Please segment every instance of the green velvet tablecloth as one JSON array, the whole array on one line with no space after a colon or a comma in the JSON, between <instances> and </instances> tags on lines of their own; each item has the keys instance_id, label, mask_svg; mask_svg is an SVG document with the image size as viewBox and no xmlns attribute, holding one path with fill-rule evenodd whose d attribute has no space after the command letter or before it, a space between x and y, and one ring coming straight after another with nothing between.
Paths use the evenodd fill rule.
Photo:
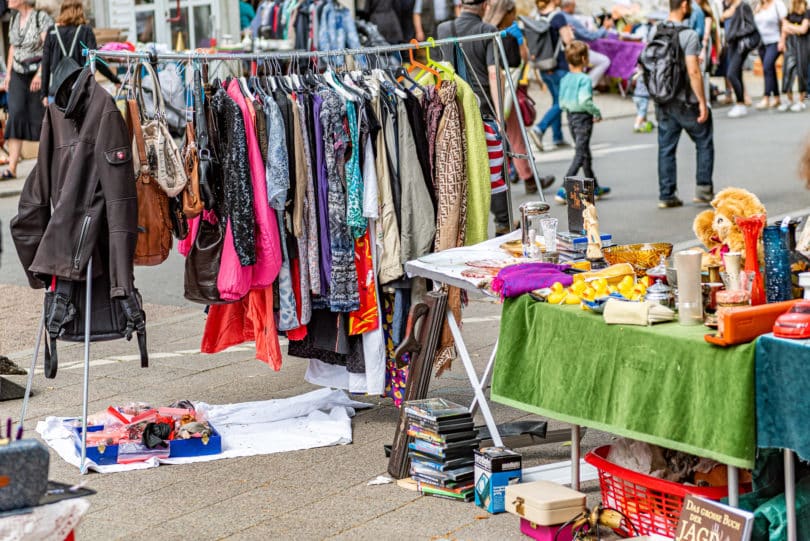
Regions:
<instances>
[{"instance_id":1,"label":"green velvet tablecloth","mask_svg":"<svg viewBox=\"0 0 810 541\"><path fill-rule=\"evenodd\" d=\"M558 306L533 301L527 294L504 303L491 395L494 401L554 419L589 427L709 458L743 468L753 468L755 452L754 343L728 348L713 347L704 341L705 327L666 323L649 327L607 325L601 316L581 310L580 306Z\"/></svg>"}]
</instances>

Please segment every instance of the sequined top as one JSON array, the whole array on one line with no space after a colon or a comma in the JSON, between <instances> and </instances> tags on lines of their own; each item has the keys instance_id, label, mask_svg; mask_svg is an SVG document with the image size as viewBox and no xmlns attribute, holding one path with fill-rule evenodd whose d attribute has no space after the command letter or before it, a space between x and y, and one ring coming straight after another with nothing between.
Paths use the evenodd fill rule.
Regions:
<instances>
[{"instance_id":1,"label":"sequined top","mask_svg":"<svg viewBox=\"0 0 810 541\"><path fill-rule=\"evenodd\" d=\"M255 217L253 211L253 193L247 153L247 135L240 109L234 100L228 96L225 90L220 87L212 98L212 106L219 135L220 148L217 153L221 158L222 184L224 188L224 216L230 221L233 232L235 249L242 266L254 265L256 261Z\"/></svg>"}]
</instances>

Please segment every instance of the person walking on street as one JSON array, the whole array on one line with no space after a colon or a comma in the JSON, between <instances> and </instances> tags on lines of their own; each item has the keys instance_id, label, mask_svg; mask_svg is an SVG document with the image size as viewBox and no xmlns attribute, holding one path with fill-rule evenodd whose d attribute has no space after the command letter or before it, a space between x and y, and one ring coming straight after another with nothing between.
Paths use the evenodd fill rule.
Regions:
<instances>
[{"instance_id":1,"label":"person walking on street","mask_svg":"<svg viewBox=\"0 0 810 541\"><path fill-rule=\"evenodd\" d=\"M546 112L538 124L531 129L529 133L539 150L544 150L542 140L546 130L551 127L553 144L558 147L568 145L563 136L562 127L562 114L559 105L559 86L562 79L568 71L568 67L565 57L565 46L574 39L573 31L569 25L563 12L557 10L559 0L549 0L544 4L545 0L538 0L538 7L540 15L551 18L549 31L551 36L552 46L556 52L557 67L552 70L541 72L541 79L547 87L552 97L552 105Z\"/></svg>"},{"instance_id":2,"label":"person walking on street","mask_svg":"<svg viewBox=\"0 0 810 541\"><path fill-rule=\"evenodd\" d=\"M648 59L654 61L656 68L662 68L659 73L646 73L648 89L656 104L658 127L658 146L659 208L666 209L684 205L677 195L677 173L676 154L681 132L685 131L696 145L696 189L693 201L700 204L710 204L714 194L712 177L714 160L713 127L711 113L707 105L699 60L701 49L700 36L683 23L689 19L691 11L691 0L669 0L670 11L667 21L658 26L642 56L646 67ZM663 102L662 90L674 94ZM671 80L661 82L661 76L669 73ZM672 61L677 63L673 70Z\"/></svg>"},{"instance_id":3,"label":"person walking on street","mask_svg":"<svg viewBox=\"0 0 810 541\"><path fill-rule=\"evenodd\" d=\"M484 21L495 26L500 30L505 30L506 34L503 38L503 43L510 69L517 69L522 67L524 62L528 60L529 52L521 31L515 22L516 16L516 8L514 0L493 0L488 9ZM516 154L527 155L526 142L522 135L519 122L523 122L518 105L513 104L506 120L506 134L511 150ZM531 166L528 160L515 158L509 162L517 172L513 182L523 182L526 193L531 194L537 193L538 187L533 175ZM546 176L541 179L541 187L546 190L554 180L554 176Z\"/></svg>"},{"instance_id":4,"label":"person walking on street","mask_svg":"<svg viewBox=\"0 0 810 541\"><path fill-rule=\"evenodd\" d=\"M613 24L613 19L609 17L604 17L604 22L602 27L596 30L589 30L585 26L575 15L576 5L576 0L562 0L561 8L566 18L567 23L571 26L575 39L588 43L598 39L604 38L608 33ZM587 74L590 78L595 88L598 85L602 78L609 68L611 64L610 58L589 48L589 64L587 67Z\"/></svg>"},{"instance_id":5,"label":"person walking on street","mask_svg":"<svg viewBox=\"0 0 810 541\"><path fill-rule=\"evenodd\" d=\"M43 48L42 65L42 83L43 93L47 93L47 97L42 99L45 106L52 100L61 81L54 78L60 75L57 65L68 55L79 66L84 66L85 60L82 49L85 47L92 50L97 48L97 42L93 31L88 25L84 12L82 0L63 0L55 25L48 28ZM115 84L120 84L120 80L104 62L98 62L96 67L105 77Z\"/></svg>"},{"instance_id":6,"label":"person walking on street","mask_svg":"<svg viewBox=\"0 0 810 541\"><path fill-rule=\"evenodd\" d=\"M761 39L761 44L758 51L762 64L764 79L764 93L762 99L757 105L756 109L777 108L780 104L780 94L776 71L776 63L781 53L779 49L779 43L781 39L781 31L783 19L787 16L787 10L782 0L762 0L758 5L755 11L754 17Z\"/></svg>"},{"instance_id":7,"label":"person walking on street","mask_svg":"<svg viewBox=\"0 0 810 541\"><path fill-rule=\"evenodd\" d=\"M8 118L5 131L5 137L8 142L9 156L8 168L0 174L0 180L16 178L16 171L21 153L23 141L39 141L44 109L41 99L42 81L41 63L46 30L54 22L47 13L34 9L35 0L9 0L9 8L17 11L11 18L9 29L9 45L5 86L8 103Z\"/></svg>"},{"instance_id":8,"label":"person walking on street","mask_svg":"<svg viewBox=\"0 0 810 541\"><path fill-rule=\"evenodd\" d=\"M725 27L726 76L733 89L736 103L728 113L728 117L735 118L747 115L747 108L748 100L742 78L743 65L755 42L759 35L756 29L753 12L750 6L743 0L729 0L729 4L724 3L725 9L721 18Z\"/></svg>"},{"instance_id":9,"label":"person walking on street","mask_svg":"<svg viewBox=\"0 0 810 541\"><path fill-rule=\"evenodd\" d=\"M802 112L806 106L804 102L807 94L807 81L805 76L810 66L809 45L807 39L807 34L810 29L810 13L807 9L806 0L792 0L790 12L784 20L779 48L784 54L782 90L786 97L779 106L780 111ZM793 103L793 92L794 80L798 83L798 93Z\"/></svg>"},{"instance_id":10,"label":"person walking on street","mask_svg":"<svg viewBox=\"0 0 810 541\"><path fill-rule=\"evenodd\" d=\"M566 47L565 52L570 72L563 77L560 86L560 108L567 112L569 126L575 147L575 154L572 162L567 172L566 177L576 176L581 168L586 178L594 179L596 199L600 199L610 193L610 187L600 186L592 168L592 158L590 144L594 123L600 122L602 118L600 111L593 101L593 89L592 80L582 72L588 64L589 47L583 42L575 39ZM566 204L566 195L565 188L560 188L555 196L555 200L559 203Z\"/></svg>"}]
</instances>

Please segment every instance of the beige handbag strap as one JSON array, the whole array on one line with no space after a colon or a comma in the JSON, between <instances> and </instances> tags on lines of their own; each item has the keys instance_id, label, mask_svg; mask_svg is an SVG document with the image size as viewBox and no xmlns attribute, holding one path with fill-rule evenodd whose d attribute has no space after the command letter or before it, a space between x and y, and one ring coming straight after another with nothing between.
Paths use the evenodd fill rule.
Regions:
<instances>
[{"instance_id":1,"label":"beige handbag strap","mask_svg":"<svg viewBox=\"0 0 810 541\"><path fill-rule=\"evenodd\" d=\"M154 118L160 117L165 110L165 105L158 76L150 63L146 61L140 62L151 78L153 95L154 97L153 102L155 113ZM141 110L144 119L151 120L146 113L146 108L143 95L143 84L142 71L138 65L135 69L135 85L137 92L138 105Z\"/></svg>"}]
</instances>

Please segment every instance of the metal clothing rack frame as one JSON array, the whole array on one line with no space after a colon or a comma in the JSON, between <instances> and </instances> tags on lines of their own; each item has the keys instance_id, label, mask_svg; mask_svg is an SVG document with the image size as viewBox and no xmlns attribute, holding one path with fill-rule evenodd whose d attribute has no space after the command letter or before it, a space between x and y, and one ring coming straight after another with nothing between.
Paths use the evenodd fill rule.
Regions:
<instances>
[{"instance_id":1,"label":"metal clothing rack frame","mask_svg":"<svg viewBox=\"0 0 810 541\"><path fill-rule=\"evenodd\" d=\"M266 53L177 53L155 54L143 52L87 50L91 70L95 72L96 58L185 61L206 60L224 61L233 60L295 60L308 58L312 59L339 56L376 55L388 53L491 39L498 48L499 54L495 56L498 79L499 123L503 140L506 144L504 167L510 230L514 227L512 216L511 188L507 175L509 158L521 158L528 159L535 179L539 179L532 149L525 126L520 121L521 136L527 148L527 155L516 155L509 150L506 134L506 121L504 117L503 96L501 81L501 65L509 69L501 31L425 42L328 51L297 51ZM480 406L485 412L490 430L497 444L500 439L483 395L483 387L486 383L486 375L479 379L464 348L463 341L452 314L448 310L448 316L456 343L460 346L465 367L477 398L471 406L473 410ZM85 318L84 363L80 472L85 475L88 471L86 452L87 422L89 398L90 340L91 315L88 309ZM33 377L45 328L45 315L44 310L38 331L20 416L20 427L24 423L33 383ZM86 306L91 306L92 274L92 257L88 263L86 287ZM517 114L517 95L512 79L507 73L506 82ZM538 193L540 199L545 200L541 189Z\"/></svg>"}]
</instances>

